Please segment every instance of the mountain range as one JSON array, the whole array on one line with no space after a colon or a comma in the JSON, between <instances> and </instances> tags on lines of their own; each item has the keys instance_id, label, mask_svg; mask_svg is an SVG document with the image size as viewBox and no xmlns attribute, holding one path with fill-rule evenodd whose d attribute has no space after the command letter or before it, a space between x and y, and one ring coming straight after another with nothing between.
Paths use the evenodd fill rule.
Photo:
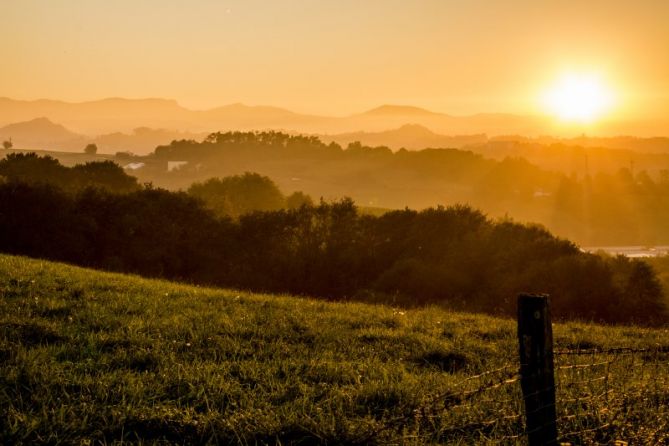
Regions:
<instances>
[{"instance_id":1,"label":"mountain range","mask_svg":"<svg viewBox=\"0 0 669 446\"><path fill-rule=\"evenodd\" d=\"M0 129L0 140L12 140L14 147L18 149L76 151L81 151L88 143L94 143L100 151L105 153L128 152L142 155L153 151L157 146L168 144L172 141L184 139L203 140L209 133L180 132L144 127L136 128L129 132L115 132L92 137L70 131L62 125L55 123L44 117L40 117L28 121L6 125ZM440 135L423 126L415 124L408 124L395 129L378 132L354 132L338 134L316 134L325 143L335 142L345 147L350 143L357 142L370 146L386 146L396 150L402 148L417 150L429 147L443 147L456 148L488 142L486 134L454 136Z\"/></svg>"},{"instance_id":2,"label":"mountain range","mask_svg":"<svg viewBox=\"0 0 669 446\"><path fill-rule=\"evenodd\" d=\"M75 103L52 100L23 101L0 97L0 126L42 117L58 123L77 133L91 136L115 132L127 132L139 127L157 128L196 133L231 130L253 130L274 129L294 132L319 134L356 132L360 131L379 132L397 128L407 124L419 124L435 132L449 135L486 133L490 135L505 134L521 134L531 136L542 134L548 125L547 120L540 117L505 114L480 114L468 116L454 116L410 106L384 105L364 112L342 117L302 114L275 107L232 104L207 110L191 110L181 106L175 100L157 99L134 99L112 98L95 101Z\"/></svg>"},{"instance_id":3,"label":"mountain range","mask_svg":"<svg viewBox=\"0 0 669 446\"><path fill-rule=\"evenodd\" d=\"M496 158L508 156L522 156L532 158L539 153L537 147L559 147L564 146L597 149L632 150L639 153L658 154L669 154L669 138L663 137L645 138L627 137L601 138L581 136L574 138L561 138L546 136L531 138L520 136L504 136L490 137L484 133L459 135L445 135L437 133L424 126L416 124L406 124L397 128L376 132L363 131L334 134L310 134L319 138L326 143L334 142L344 147L355 142L368 146L385 146L395 150L403 148L410 150L418 150L426 148L464 148ZM145 155L152 152L158 145L165 145L175 140L202 140L210 133L166 130L143 127L135 128L128 132L115 132L92 136L77 133L44 117L40 117L27 121L10 124L0 128L0 141L11 140L15 149L81 152L88 143L96 144L101 153L130 152L139 155Z\"/></svg>"},{"instance_id":4,"label":"mountain range","mask_svg":"<svg viewBox=\"0 0 669 446\"><path fill-rule=\"evenodd\" d=\"M80 151L85 144L93 142L104 152L130 151L139 154L150 153L157 145L166 144L176 139L191 139L200 140L210 133L217 131L279 130L284 132L315 135L328 142L333 141L344 146L355 141L372 146L384 145L393 148L421 149L428 147L446 147L457 148L485 143L489 139L512 136L516 141L520 138L553 138L561 136L556 130L554 122L546 117L505 114L479 114L467 116L454 116L411 106L383 105L364 112L341 117L302 114L276 107L232 104L207 110L189 110L173 100L161 99L134 99L114 98L76 103L51 100L24 101L0 97L0 137L4 140L11 138L16 148ZM623 135L647 136L649 123L609 123L611 130L605 131L605 124L599 127L606 136ZM666 139L661 137L661 141L645 141L650 151L666 152ZM621 146L619 137L606 147L626 148L640 140L633 138ZM669 135L669 122L665 127L655 123L653 128L665 128ZM601 139L595 138L594 143L600 145Z\"/></svg>"}]
</instances>

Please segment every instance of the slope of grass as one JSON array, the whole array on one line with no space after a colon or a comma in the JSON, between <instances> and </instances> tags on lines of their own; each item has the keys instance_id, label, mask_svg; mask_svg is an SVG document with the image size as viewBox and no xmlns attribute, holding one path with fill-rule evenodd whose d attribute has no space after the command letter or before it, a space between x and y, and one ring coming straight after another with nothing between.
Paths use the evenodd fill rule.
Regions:
<instances>
[{"instance_id":1,"label":"slope of grass","mask_svg":"<svg viewBox=\"0 0 669 446\"><path fill-rule=\"evenodd\" d=\"M466 377L505 366L516 367L515 321L468 314L451 313L435 308L404 311L385 306L326 302L301 298L252 294L231 290L217 290L117 274L103 273L50 262L0 255L0 413L0 442L7 444L144 442L273 444L404 443L447 442L482 443L496 434L475 423L503 415L497 405L481 403L474 409L457 415L444 409L442 395L466 389ZM555 326L558 347L583 347L644 346L660 342L666 331L569 324ZM504 387L510 413L519 411L518 386ZM504 428L508 434L520 430L517 419ZM455 422L476 428L455 430L450 427Z\"/></svg>"}]
</instances>

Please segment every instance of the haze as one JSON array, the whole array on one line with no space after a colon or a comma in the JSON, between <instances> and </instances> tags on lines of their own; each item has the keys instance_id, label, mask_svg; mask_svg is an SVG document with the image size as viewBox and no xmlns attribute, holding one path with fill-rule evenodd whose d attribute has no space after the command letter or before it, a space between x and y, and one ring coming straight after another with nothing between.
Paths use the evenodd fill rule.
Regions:
<instances>
[{"instance_id":1,"label":"haze","mask_svg":"<svg viewBox=\"0 0 669 446\"><path fill-rule=\"evenodd\" d=\"M0 0L0 413L0 444L367 444L649 444L669 443L669 0Z\"/></svg>"},{"instance_id":2,"label":"haze","mask_svg":"<svg viewBox=\"0 0 669 446\"><path fill-rule=\"evenodd\" d=\"M48 98L69 101L83 101L116 96L134 98L155 97L172 98L188 108L199 109L237 102L255 105L278 105L301 113L345 115L389 103L419 106L446 113L461 114L496 112L523 114L544 114L538 100L544 88L566 71L599 73L620 99L607 118L661 120L669 110L669 58L660 56L669 54L669 3L661 0L634 2L615 1L505 2L423 0L414 2L394 1L240 1L122 1L77 0L54 2L28 0L4 0L0 6L0 53L4 62L0 75L0 96L22 99Z\"/></svg>"}]
</instances>

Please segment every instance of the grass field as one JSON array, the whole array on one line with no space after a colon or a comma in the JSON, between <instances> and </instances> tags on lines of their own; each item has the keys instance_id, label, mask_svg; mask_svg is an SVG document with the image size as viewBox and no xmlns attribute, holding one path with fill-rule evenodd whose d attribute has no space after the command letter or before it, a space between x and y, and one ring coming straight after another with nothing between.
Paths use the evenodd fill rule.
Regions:
<instances>
[{"instance_id":1,"label":"grass field","mask_svg":"<svg viewBox=\"0 0 669 446\"><path fill-rule=\"evenodd\" d=\"M516 385L505 386L497 393L460 411L448 410L446 395L459 393L474 381L478 387L486 378L465 379L486 371L516 367L517 347L514 321L476 315L453 313L438 309L400 310L386 306L327 302L303 298L252 294L231 290L217 290L89 270L49 262L2 255L0 265L0 444L110 444L118 441L175 443L270 444L358 443L399 444L447 443L480 444L523 429L514 415L506 425L498 422L506 414L518 414L521 403ZM667 342L667 331L570 323L555 325L556 348L642 347Z\"/></svg>"}]
</instances>

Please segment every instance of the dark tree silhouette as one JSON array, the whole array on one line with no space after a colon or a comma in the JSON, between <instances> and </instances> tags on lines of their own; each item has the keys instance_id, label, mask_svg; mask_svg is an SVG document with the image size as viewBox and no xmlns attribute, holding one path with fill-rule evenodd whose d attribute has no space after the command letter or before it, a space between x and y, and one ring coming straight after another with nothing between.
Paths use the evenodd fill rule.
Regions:
<instances>
[{"instance_id":1,"label":"dark tree silhouette","mask_svg":"<svg viewBox=\"0 0 669 446\"><path fill-rule=\"evenodd\" d=\"M286 197L286 207L289 209L298 209L303 206L312 206L313 202L312 198L308 195L300 191L296 191Z\"/></svg>"},{"instance_id":2,"label":"dark tree silhouette","mask_svg":"<svg viewBox=\"0 0 669 446\"><path fill-rule=\"evenodd\" d=\"M84 153L91 155L95 155L96 154L98 149L96 144L92 143L88 143L84 149Z\"/></svg>"},{"instance_id":3,"label":"dark tree silhouette","mask_svg":"<svg viewBox=\"0 0 669 446\"><path fill-rule=\"evenodd\" d=\"M223 178L213 178L201 183L195 183L188 190L189 194L203 201L207 207L213 210L217 215L238 218L242 215L254 211L268 211L281 209L284 205L284 197L274 182L267 177L254 173L247 173L242 175Z\"/></svg>"},{"instance_id":4,"label":"dark tree silhouette","mask_svg":"<svg viewBox=\"0 0 669 446\"><path fill-rule=\"evenodd\" d=\"M11 181L15 181L34 184L44 183L52 185L69 192L75 192L87 187L98 187L103 188L110 192L124 193L140 189L136 178L128 175L121 167L111 161L91 162L81 165L77 165L71 168L61 165L59 161L49 156L39 156L34 153L12 153L0 162L0 175Z\"/></svg>"},{"instance_id":5,"label":"dark tree silhouette","mask_svg":"<svg viewBox=\"0 0 669 446\"><path fill-rule=\"evenodd\" d=\"M667 303L656 272L640 260L582 253L574 243L555 237L543 227L490 219L471 207L459 205L415 211L405 209L374 216L361 214L350 199L282 209L283 197L268 178L255 174L212 180L199 186L207 193L202 195L143 187L129 192L137 183L125 181L123 170L111 163L89 163L69 170L51 158L12 154L0 162L0 174L9 178L0 184L0 250L119 271L259 291L300 294L331 299L353 299L410 306L432 304L465 310L513 316L518 292L546 292L552 296L555 318L654 325L667 323ZM231 199L247 194L235 207L218 215L205 203L209 193ZM261 206L270 206L276 210L259 212Z\"/></svg>"}]
</instances>

